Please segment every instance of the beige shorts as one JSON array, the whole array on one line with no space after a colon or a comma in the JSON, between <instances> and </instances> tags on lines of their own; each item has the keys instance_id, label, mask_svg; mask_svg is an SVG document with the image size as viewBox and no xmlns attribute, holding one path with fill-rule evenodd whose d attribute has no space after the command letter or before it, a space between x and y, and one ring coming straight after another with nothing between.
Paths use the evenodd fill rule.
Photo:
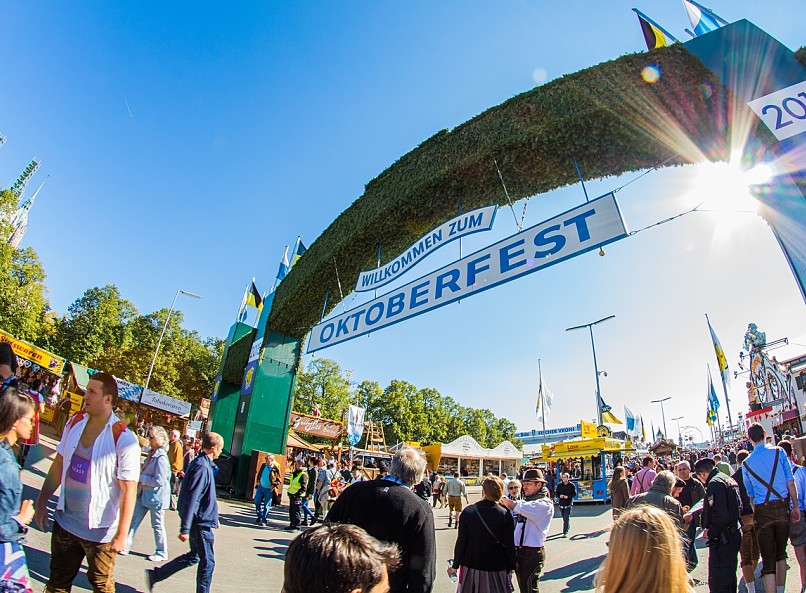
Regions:
<instances>
[{"instance_id":1,"label":"beige shorts","mask_svg":"<svg viewBox=\"0 0 806 593\"><path fill-rule=\"evenodd\" d=\"M448 501L449 511L454 511L461 512L463 507L462 506L462 500L461 496L448 496Z\"/></svg>"}]
</instances>

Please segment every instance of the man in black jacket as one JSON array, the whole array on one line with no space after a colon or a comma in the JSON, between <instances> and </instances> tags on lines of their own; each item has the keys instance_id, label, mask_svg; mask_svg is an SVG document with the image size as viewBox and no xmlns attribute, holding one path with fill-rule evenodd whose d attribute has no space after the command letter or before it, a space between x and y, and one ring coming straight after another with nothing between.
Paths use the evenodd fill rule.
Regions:
<instances>
[{"instance_id":1,"label":"man in black jacket","mask_svg":"<svg viewBox=\"0 0 806 593\"><path fill-rule=\"evenodd\" d=\"M432 590L436 564L436 547L433 515L428 505L411 490L412 485L420 481L425 469L425 460L417 450L409 447L403 447L393 456L389 475L380 479L355 483L346 488L334 503L327 517L327 521L357 525L379 540L397 544L400 549L402 558L401 566L389 574L390 593L428 593Z\"/></svg>"},{"instance_id":2,"label":"man in black jacket","mask_svg":"<svg viewBox=\"0 0 806 593\"><path fill-rule=\"evenodd\" d=\"M738 587L737 576L738 555L742 538L739 526L739 520L742 504L738 485L732 478L722 473L716 468L713 459L703 458L694 465L698 478L706 484L706 496L702 516L702 525L705 529L703 535L708 540L707 544L709 548L708 581L710 593L736 592Z\"/></svg>"},{"instance_id":3,"label":"man in black jacket","mask_svg":"<svg viewBox=\"0 0 806 593\"><path fill-rule=\"evenodd\" d=\"M682 507L683 513L687 513L694 505L704 498L705 494L705 489L702 483L696 478L691 476L691 466L688 461L682 460L677 465L677 472L678 478L685 482L685 486L677 498ZM689 571L693 570L698 564L698 558L696 548L694 543L696 535L696 531L699 524L699 517L695 517L686 525L685 538L685 550L687 565Z\"/></svg>"},{"instance_id":4,"label":"man in black jacket","mask_svg":"<svg viewBox=\"0 0 806 593\"><path fill-rule=\"evenodd\" d=\"M576 486L570 480L570 476L567 472L561 474L561 481L556 488L556 493L557 504L561 513L563 521L563 537L566 537L570 529L570 517L574 498L577 494Z\"/></svg>"},{"instance_id":5,"label":"man in black jacket","mask_svg":"<svg viewBox=\"0 0 806 593\"><path fill-rule=\"evenodd\" d=\"M224 441L219 434L210 432L202 436L202 451L189 465L178 500L178 508L180 519L180 530L179 539L183 542L190 542L190 551L155 569L146 569L145 574L146 592L151 593L153 585L168 578L180 570L199 564L197 575L197 593L209 593L215 564L213 530L219 526L218 510L213 470L213 461L222 453Z\"/></svg>"}]
</instances>

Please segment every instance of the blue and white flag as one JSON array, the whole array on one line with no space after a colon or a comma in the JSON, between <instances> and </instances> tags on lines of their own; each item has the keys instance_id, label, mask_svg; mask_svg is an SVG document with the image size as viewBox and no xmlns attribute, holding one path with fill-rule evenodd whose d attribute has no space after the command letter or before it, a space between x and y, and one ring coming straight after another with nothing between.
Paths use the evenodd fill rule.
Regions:
<instances>
[{"instance_id":1,"label":"blue and white flag","mask_svg":"<svg viewBox=\"0 0 806 593\"><path fill-rule=\"evenodd\" d=\"M347 431L348 441L351 447L355 446L360 441L364 428L365 409L350 404L349 411Z\"/></svg>"},{"instance_id":2,"label":"blue and white flag","mask_svg":"<svg viewBox=\"0 0 806 593\"><path fill-rule=\"evenodd\" d=\"M710 371L710 367L708 367L708 399L711 409L715 412L717 412L720 406L720 403L717 397L713 383Z\"/></svg>"},{"instance_id":3,"label":"blue and white flag","mask_svg":"<svg viewBox=\"0 0 806 593\"><path fill-rule=\"evenodd\" d=\"M276 278L276 282L278 283L284 279L288 273L289 269L288 246L286 246L278 271Z\"/></svg>"},{"instance_id":4,"label":"blue and white flag","mask_svg":"<svg viewBox=\"0 0 806 593\"><path fill-rule=\"evenodd\" d=\"M626 431L628 434L633 435L636 433L636 419L634 414L625 405L624 407L625 417Z\"/></svg>"},{"instance_id":5,"label":"blue and white flag","mask_svg":"<svg viewBox=\"0 0 806 593\"><path fill-rule=\"evenodd\" d=\"M707 8L692 0L682 0L696 37L717 29L729 23Z\"/></svg>"}]
</instances>

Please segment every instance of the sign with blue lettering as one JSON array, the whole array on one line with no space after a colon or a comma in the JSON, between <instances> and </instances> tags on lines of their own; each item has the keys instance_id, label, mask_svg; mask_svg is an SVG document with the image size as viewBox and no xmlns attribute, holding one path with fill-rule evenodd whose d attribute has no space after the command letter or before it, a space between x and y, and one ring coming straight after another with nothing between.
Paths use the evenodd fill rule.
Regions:
<instances>
[{"instance_id":1,"label":"sign with blue lettering","mask_svg":"<svg viewBox=\"0 0 806 593\"><path fill-rule=\"evenodd\" d=\"M628 233L621 215L615 195L611 193L520 232L495 244L478 251L384 295L320 323L312 328L308 349L309 353L346 341L426 312L560 262L625 237Z\"/></svg>"},{"instance_id":2,"label":"sign with blue lettering","mask_svg":"<svg viewBox=\"0 0 806 593\"><path fill-rule=\"evenodd\" d=\"M444 223L431 231L397 257L376 269L360 272L355 288L355 292L365 292L374 290L391 282L413 267L427 256L448 243L458 238L478 232L491 230L494 222L497 206L493 205L476 209L462 214Z\"/></svg>"}]
</instances>

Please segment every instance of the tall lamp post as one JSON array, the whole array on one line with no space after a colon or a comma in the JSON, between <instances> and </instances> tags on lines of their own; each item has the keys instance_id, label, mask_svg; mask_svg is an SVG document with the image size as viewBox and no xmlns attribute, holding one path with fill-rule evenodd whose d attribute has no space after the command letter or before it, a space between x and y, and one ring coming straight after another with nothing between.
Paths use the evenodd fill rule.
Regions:
<instances>
[{"instance_id":1,"label":"tall lamp post","mask_svg":"<svg viewBox=\"0 0 806 593\"><path fill-rule=\"evenodd\" d=\"M681 447L683 446L682 436L680 428L680 420L684 419L684 416L678 416L680 417L673 418L670 420L677 421L678 435L678 442Z\"/></svg>"},{"instance_id":2,"label":"tall lamp post","mask_svg":"<svg viewBox=\"0 0 806 593\"><path fill-rule=\"evenodd\" d=\"M660 403L662 412L663 423L664 427L664 437L668 438L668 434L666 425L664 408L663 403L671 399L671 396L666 396L668 397L661 399L657 400L653 400L649 403Z\"/></svg>"},{"instance_id":3,"label":"tall lamp post","mask_svg":"<svg viewBox=\"0 0 806 593\"><path fill-rule=\"evenodd\" d=\"M570 331L579 329L588 328L590 334L596 380L596 394L597 398L596 405L598 425L602 425L601 396L599 375L600 377L596 356L594 337L592 329L593 326L615 318L615 314L590 323L572 327L566 329L566 331Z\"/></svg>"},{"instance_id":4,"label":"tall lamp post","mask_svg":"<svg viewBox=\"0 0 806 593\"><path fill-rule=\"evenodd\" d=\"M160 335L154 353L143 388L138 403L138 412L143 393L148 387L163 338L168 326L170 318L174 310L177 299L180 294L191 297L191 298L200 299L200 295L179 289L178 289L174 297Z\"/></svg>"}]
</instances>

